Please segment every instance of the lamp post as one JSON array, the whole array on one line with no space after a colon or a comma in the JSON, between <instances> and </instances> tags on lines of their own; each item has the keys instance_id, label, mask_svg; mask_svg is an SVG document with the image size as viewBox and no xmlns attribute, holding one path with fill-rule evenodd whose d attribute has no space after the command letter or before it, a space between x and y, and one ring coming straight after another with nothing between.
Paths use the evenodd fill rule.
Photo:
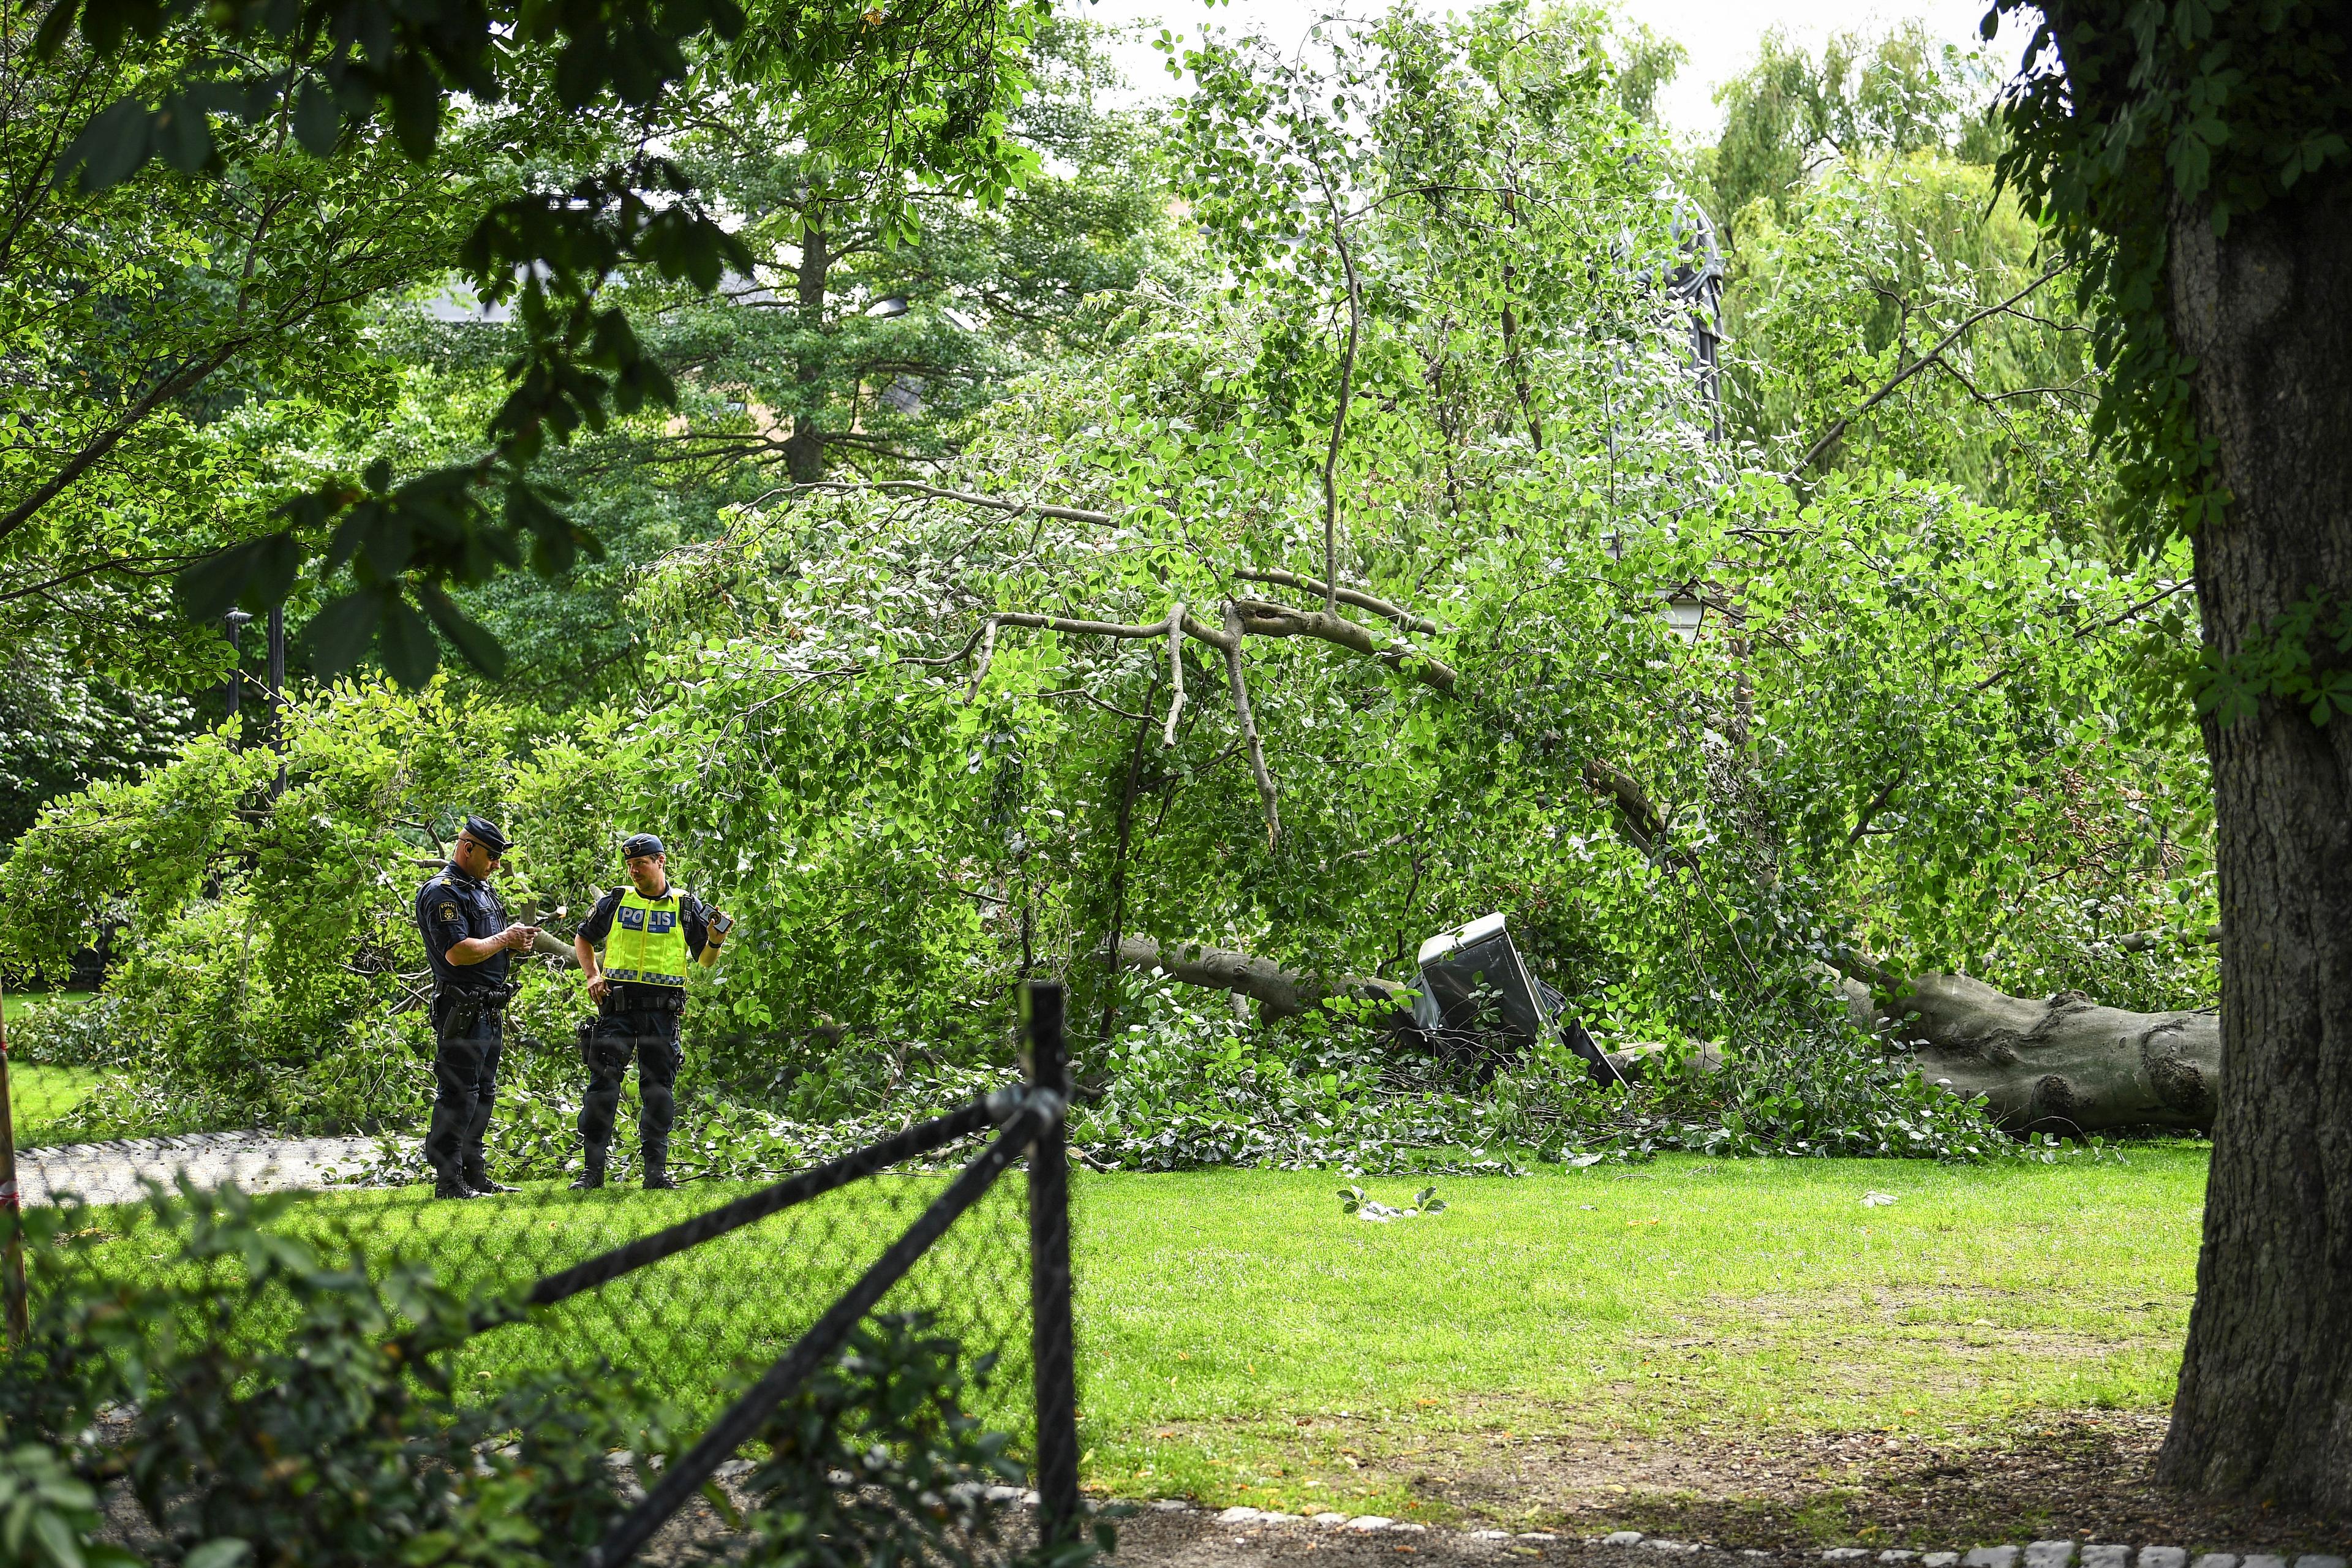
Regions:
<instances>
[{"instance_id":1,"label":"lamp post","mask_svg":"<svg viewBox=\"0 0 2352 1568\"><path fill-rule=\"evenodd\" d=\"M268 692L270 710L271 743L280 755L280 763L271 788L272 801L284 792L286 771L283 760L284 743L282 717L286 652L284 611L281 604L269 609L268 624Z\"/></svg>"},{"instance_id":2,"label":"lamp post","mask_svg":"<svg viewBox=\"0 0 2352 1568\"><path fill-rule=\"evenodd\" d=\"M232 668L227 678L225 692L225 704L226 716L233 719L239 713L242 676L239 643L241 627L254 617L243 611L231 610L225 617L225 632L232 652Z\"/></svg>"}]
</instances>

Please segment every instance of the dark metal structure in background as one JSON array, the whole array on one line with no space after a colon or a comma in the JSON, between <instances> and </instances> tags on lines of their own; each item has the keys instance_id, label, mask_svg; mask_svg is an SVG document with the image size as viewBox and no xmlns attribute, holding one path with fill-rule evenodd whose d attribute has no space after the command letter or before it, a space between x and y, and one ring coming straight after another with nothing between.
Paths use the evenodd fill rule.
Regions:
<instances>
[{"instance_id":1,"label":"dark metal structure in background","mask_svg":"<svg viewBox=\"0 0 2352 1568\"><path fill-rule=\"evenodd\" d=\"M266 682L264 692L268 707L270 743L283 750L283 717L286 663L286 629L283 605L273 606L267 616ZM240 632L255 617L243 611L230 611L225 618L225 633L232 651L233 665L225 685L226 716L235 719L240 712L241 687L246 678L241 664ZM284 790L286 773L282 762L272 787L273 799Z\"/></svg>"},{"instance_id":2,"label":"dark metal structure in background","mask_svg":"<svg viewBox=\"0 0 2352 1568\"><path fill-rule=\"evenodd\" d=\"M1710 221L1697 205L1676 194L1671 230L1683 259L1667 281L1667 292L1688 313L1691 363L1711 417L1710 442L1719 445L1724 438L1720 376L1721 305L1725 283L1725 263Z\"/></svg>"}]
</instances>

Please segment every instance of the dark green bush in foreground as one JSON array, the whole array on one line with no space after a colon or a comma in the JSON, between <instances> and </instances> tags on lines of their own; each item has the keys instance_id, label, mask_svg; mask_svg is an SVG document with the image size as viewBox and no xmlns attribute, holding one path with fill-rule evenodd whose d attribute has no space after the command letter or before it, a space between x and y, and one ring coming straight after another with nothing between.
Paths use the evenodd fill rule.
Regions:
<instances>
[{"instance_id":1,"label":"dark green bush in foreground","mask_svg":"<svg viewBox=\"0 0 2352 1568\"><path fill-rule=\"evenodd\" d=\"M273 1225L285 1201L188 1189L150 1198L156 1235L173 1247L126 1277L73 1211L33 1210L22 1216L35 1310L28 1342L0 1361L0 1415L13 1446L0 1456L0 1565L131 1564L146 1560L117 1546L93 1544L99 1489L121 1481L158 1543L153 1559L202 1568L498 1564L519 1568L575 1563L627 1506L630 1476L614 1456L674 1457L690 1440L662 1405L608 1363L510 1377L458 1396L449 1370L477 1309L418 1267L374 1270L358 1251L338 1259ZM763 1563L824 1568L829 1563L1006 1559L989 1488L1022 1473L961 1402L988 1368L964 1373L958 1343L913 1314L866 1327L771 1425L747 1526Z\"/></svg>"}]
</instances>

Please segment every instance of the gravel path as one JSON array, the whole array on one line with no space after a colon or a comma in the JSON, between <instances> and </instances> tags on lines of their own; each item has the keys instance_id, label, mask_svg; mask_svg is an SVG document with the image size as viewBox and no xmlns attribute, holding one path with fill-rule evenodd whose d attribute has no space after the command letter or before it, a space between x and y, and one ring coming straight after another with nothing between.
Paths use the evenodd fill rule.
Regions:
<instances>
[{"instance_id":1,"label":"gravel path","mask_svg":"<svg viewBox=\"0 0 2352 1568\"><path fill-rule=\"evenodd\" d=\"M1318 1554L1313 1568L1394 1568L1397 1553L1439 1559L1452 1564L1513 1564L1524 1559L1603 1568L1648 1568L1683 1558L1727 1568L2347 1568L2346 1557L2333 1553L2197 1553L2171 1544L2085 1543L2070 1539L1929 1551L1858 1547L1731 1550L1710 1542L1661 1538L1629 1530L1591 1537L1565 1532L1433 1528L1381 1518L1328 1514L1308 1518L1239 1507L1215 1511L1162 1500L1143 1505L1119 1526L1121 1568L1221 1568Z\"/></svg>"},{"instance_id":2,"label":"gravel path","mask_svg":"<svg viewBox=\"0 0 2352 1568\"><path fill-rule=\"evenodd\" d=\"M17 1161L20 1200L26 1205L51 1205L68 1193L94 1205L135 1202L142 1196L142 1179L169 1184L183 1172L204 1186L233 1181L248 1192L312 1189L356 1181L379 1160L380 1140L368 1136L283 1138L258 1131L236 1131L19 1150Z\"/></svg>"}]
</instances>

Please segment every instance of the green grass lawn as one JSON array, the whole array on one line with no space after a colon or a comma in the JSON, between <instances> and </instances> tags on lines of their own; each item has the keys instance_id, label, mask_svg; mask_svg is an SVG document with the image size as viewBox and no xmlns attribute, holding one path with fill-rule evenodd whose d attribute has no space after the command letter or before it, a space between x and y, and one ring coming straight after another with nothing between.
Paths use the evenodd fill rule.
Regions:
<instances>
[{"instance_id":1,"label":"green grass lawn","mask_svg":"<svg viewBox=\"0 0 2352 1568\"><path fill-rule=\"evenodd\" d=\"M1983 1427L2025 1409L2156 1408L2169 1401L2193 1287L2207 1161L2202 1148L2158 1145L2133 1151L2125 1165L1947 1167L1915 1162L1662 1159L1648 1167L1442 1183L1445 1213L1381 1225L1340 1215L1330 1175L1245 1171L1083 1178L1076 1194L1087 1479L1117 1492L1196 1496L1210 1502L1416 1512L1394 1467L1376 1463L1443 1435L1581 1432L1643 1435L1895 1427L1923 1435ZM1402 1206L1411 1184L1374 1184L1375 1195Z\"/></svg>"},{"instance_id":2,"label":"green grass lawn","mask_svg":"<svg viewBox=\"0 0 2352 1568\"><path fill-rule=\"evenodd\" d=\"M87 1001L93 992L21 992L12 989L0 997L0 1014L4 1014L6 1020L13 1021L30 1005L53 1001L78 1003Z\"/></svg>"},{"instance_id":3,"label":"green grass lawn","mask_svg":"<svg viewBox=\"0 0 2352 1568\"><path fill-rule=\"evenodd\" d=\"M1896 1430L1922 1436L1983 1431L2034 1411L2156 1410L2169 1398L2191 1293L2207 1161L2200 1145L2136 1147L2122 1165L1948 1167L1911 1162L1662 1159L1648 1166L1443 1182L1445 1213L1381 1225L1341 1215L1329 1173L1227 1170L1169 1175L1079 1173L1074 1182L1085 1471L1089 1485L1116 1493L1439 1518L1447 1506L1413 1492L1398 1456L1557 1433L1699 1437L1722 1432ZM703 1410L714 1403L730 1362L765 1364L912 1215L937 1179L892 1178L854 1188L642 1273L554 1325L498 1331L462 1370L473 1379L516 1363L578 1361L601 1350ZM509 1287L717 1203L736 1190L699 1186L677 1194L552 1192L466 1205L432 1205L414 1191L318 1196L298 1205L299 1224L320 1232L345 1225L472 1288ZM911 1279L893 1304L933 1306L1008 1354L1008 1382L1024 1378L1025 1279L1016 1176ZM143 1268L152 1238L135 1226L105 1251ZM1411 1183L1370 1183L1384 1201L1408 1202Z\"/></svg>"},{"instance_id":4,"label":"green grass lawn","mask_svg":"<svg viewBox=\"0 0 2352 1568\"><path fill-rule=\"evenodd\" d=\"M693 1428L715 1415L745 1372L763 1372L913 1221L949 1178L945 1175L884 1175L831 1194L617 1279L533 1319L477 1336L454 1368L460 1389L527 1373L562 1371L603 1379L602 1362L670 1402ZM519 1294L539 1279L757 1188L702 1183L665 1194L616 1185L598 1193L571 1193L560 1184L534 1184L514 1196L461 1204L433 1201L424 1187L311 1194L288 1200L273 1228L309 1238L330 1258L359 1244L380 1279L402 1263L427 1263L439 1281L465 1297ZM995 1352L1004 1373L974 1405L993 1422L1021 1429L1028 1365L1026 1219L1018 1173L982 1197L882 1302L882 1310L929 1310L976 1355ZM66 1267L115 1278L138 1278L174 1268L175 1245L142 1207L90 1210ZM292 1309L279 1300L245 1324L263 1342L281 1337Z\"/></svg>"},{"instance_id":5,"label":"green grass lawn","mask_svg":"<svg viewBox=\"0 0 2352 1568\"><path fill-rule=\"evenodd\" d=\"M8 1067L9 1096L15 1137L21 1147L48 1142L50 1126L64 1116L97 1081L98 1074L93 1069L11 1062Z\"/></svg>"}]
</instances>

